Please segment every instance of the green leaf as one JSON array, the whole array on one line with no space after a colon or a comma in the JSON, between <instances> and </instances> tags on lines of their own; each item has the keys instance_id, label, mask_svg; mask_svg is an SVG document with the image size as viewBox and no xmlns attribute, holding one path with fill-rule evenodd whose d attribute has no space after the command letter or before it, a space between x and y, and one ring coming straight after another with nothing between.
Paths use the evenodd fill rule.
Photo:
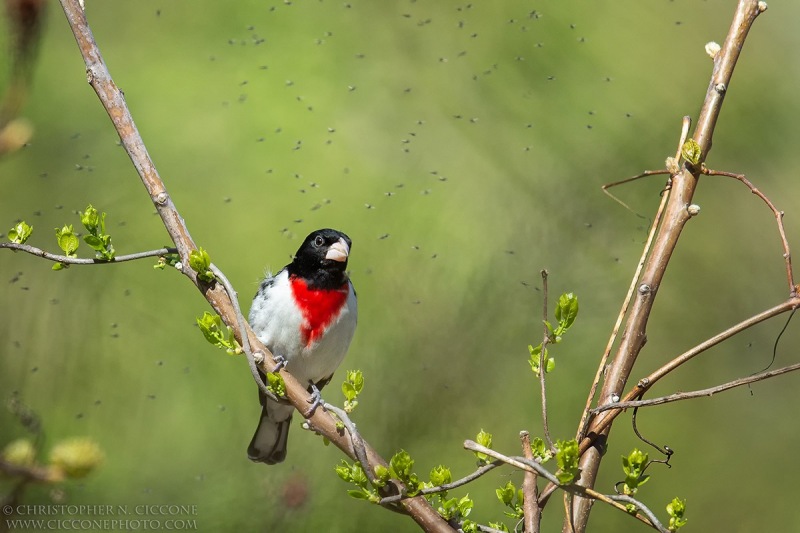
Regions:
<instances>
[{"instance_id":1,"label":"green leaf","mask_svg":"<svg viewBox=\"0 0 800 533\"><path fill-rule=\"evenodd\" d=\"M25 221L20 221L14 226L9 230L8 235L10 242L17 244L24 244L30 236L33 230L33 227L28 225Z\"/></svg>"},{"instance_id":2,"label":"green leaf","mask_svg":"<svg viewBox=\"0 0 800 533\"><path fill-rule=\"evenodd\" d=\"M552 452L548 449L544 440L536 436L531 443L532 450L534 457L539 458L543 464L548 461L552 458Z\"/></svg>"},{"instance_id":3,"label":"green leaf","mask_svg":"<svg viewBox=\"0 0 800 533\"><path fill-rule=\"evenodd\" d=\"M670 518L668 529L673 532L686 525L687 520L684 516L686 508L686 502L676 497L666 506L667 513L669 514Z\"/></svg>"},{"instance_id":4,"label":"green leaf","mask_svg":"<svg viewBox=\"0 0 800 533\"><path fill-rule=\"evenodd\" d=\"M266 375L267 379L267 389L274 394L279 397L284 397L286 394L286 390L285 383L281 375L277 372L271 372Z\"/></svg>"},{"instance_id":5,"label":"green leaf","mask_svg":"<svg viewBox=\"0 0 800 533\"><path fill-rule=\"evenodd\" d=\"M411 468L413 467L414 461L405 450L400 450L391 457L390 462L390 470L393 476L394 477L402 481L406 481L411 475Z\"/></svg>"},{"instance_id":6,"label":"green leaf","mask_svg":"<svg viewBox=\"0 0 800 533\"><path fill-rule=\"evenodd\" d=\"M201 247L201 248L190 251L189 263L190 267L198 274L198 278L206 282L210 282L214 280L214 275L209 268L211 263L210 257L206 250Z\"/></svg>"},{"instance_id":7,"label":"green leaf","mask_svg":"<svg viewBox=\"0 0 800 533\"><path fill-rule=\"evenodd\" d=\"M69 266L68 264L62 263L58 262L60 263L54 263L52 267L52 270L57 271L68 268Z\"/></svg>"},{"instance_id":8,"label":"green leaf","mask_svg":"<svg viewBox=\"0 0 800 533\"><path fill-rule=\"evenodd\" d=\"M530 358L529 362L531 369L536 376L539 377L540 367L540 360L542 345L540 344L536 347L529 345ZM555 362L554 358L549 357L549 351L545 348L544 358L545 364L545 373L548 373L555 369Z\"/></svg>"},{"instance_id":9,"label":"green leaf","mask_svg":"<svg viewBox=\"0 0 800 533\"><path fill-rule=\"evenodd\" d=\"M345 403L344 405L345 411L349 413L353 411L358 404L357 397L363 389L364 382L363 373L359 370L349 370L346 374L346 379L342 386L342 391L345 397Z\"/></svg>"},{"instance_id":10,"label":"green leaf","mask_svg":"<svg viewBox=\"0 0 800 533\"><path fill-rule=\"evenodd\" d=\"M342 459L340 464L335 466L335 470L337 474L343 481L347 482L351 481L350 471L350 467L346 460Z\"/></svg>"},{"instance_id":11,"label":"green leaf","mask_svg":"<svg viewBox=\"0 0 800 533\"><path fill-rule=\"evenodd\" d=\"M496 489L496 494L498 498L504 505L509 506L513 505L513 500L516 492L516 488L512 482L508 481L506 485L503 487Z\"/></svg>"},{"instance_id":12,"label":"green leaf","mask_svg":"<svg viewBox=\"0 0 800 533\"><path fill-rule=\"evenodd\" d=\"M450 469L442 465L438 465L431 470L429 477L431 482L433 486L440 486L448 484L452 482L452 475Z\"/></svg>"},{"instance_id":13,"label":"green leaf","mask_svg":"<svg viewBox=\"0 0 800 533\"><path fill-rule=\"evenodd\" d=\"M681 149L681 153L684 158L693 165L697 165L700 161L702 151L700 145L693 139L688 139L683 145Z\"/></svg>"},{"instance_id":14,"label":"green leaf","mask_svg":"<svg viewBox=\"0 0 800 533\"><path fill-rule=\"evenodd\" d=\"M56 234L58 245L65 253L69 257L74 257L79 245L79 240L75 234L72 225L65 225L62 229L56 228Z\"/></svg>"},{"instance_id":15,"label":"green leaf","mask_svg":"<svg viewBox=\"0 0 800 533\"><path fill-rule=\"evenodd\" d=\"M356 499L370 500L370 495L364 490L358 490L352 489L347 491L347 494L352 497Z\"/></svg>"},{"instance_id":16,"label":"green leaf","mask_svg":"<svg viewBox=\"0 0 800 533\"><path fill-rule=\"evenodd\" d=\"M559 327L557 331L557 335L563 335L573 324L577 316L579 308L577 296L573 293L565 293L560 296L555 313L556 318L559 323Z\"/></svg>"},{"instance_id":17,"label":"green leaf","mask_svg":"<svg viewBox=\"0 0 800 533\"><path fill-rule=\"evenodd\" d=\"M106 213L100 213L90 204L85 211L79 213L83 225L90 234L83 237L84 241L97 252L96 256L98 259L109 260L113 259L115 252L111 242L111 236L105 233L105 223Z\"/></svg>"},{"instance_id":18,"label":"green leaf","mask_svg":"<svg viewBox=\"0 0 800 533\"><path fill-rule=\"evenodd\" d=\"M650 476L643 473L648 463L649 458L648 454L639 450L634 448L628 456L622 456L623 471L626 476L623 489L623 492L628 495L634 495L640 486L647 482Z\"/></svg>"},{"instance_id":19,"label":"green leaf","mask_svg":"<svg viewBox=\"0 0 800 533\"><path fill-rule=\"evenodd\" d=\"M90 204L85 211L80 213L81 222L86 229L93 234L97 234L98 227L100 224L100 217L97 210ZM106 216L103 214L103 218Z\"/></svg>"},{"instance_id":20,"label":"green leaf","mask_svg":"<svg viewBox=\"0 0 800 533\"><path fill-rule=\"evenodd\" d=\"M220 316L205 311L202 317L196 319L199 328L208 342L217 347L225 350L230 355L238 355L243 351L235 339L232 328L223 324Z\"/></svg>"},{"instance_id":21,"label":"green leaf","mask_svg":"<svg viewBox=\"0 0 800 533\"><path fill-rule=\"evenodd\" d=\"M152 268L159 270L164 270L166 266L175 266L180 260L180 255L172 253L168 253L163 256L160 256L157 263Z\"/></svg>"},{"instance_id":22,"label":"green leaf","mask_svg":"<svg viewBox=\"0 0 800 533\"><path fill-rule=\"evenodd\" d=\"M376 478L376 485L381 486L385 485L391 479L391 475L390 470L386 467L379 464L374 467L374 470Z\"/></svg>"},{"instance_id":23,"label":"green leaf","mask_svg":"<svg viewBox=\"0 0 800 533\"><path fill-rule=\"evenodd\" d=\"M507 532L509 531L506 525L502 523L493 522L489 522L489 527L502 531Z\"/></svg>"},{"instance_id":24,"label":"green leaf","mask_svg":"<svg viewBox=\"0 0 800 533\"><path fill-rule=\"evenodd\" d=\"M470 520L462 520L460 529L465 533L478 533L479 529L477 523Z\"/></svg>"},{"instance_id":25,"label":"green leaf","mask_svg":"<svg viewBox=\"0 0 800 533\"><path fill-rule=\"evenodd\" d=\"M559 469L555 474L561 484L568 484L578 479L580 475L580 471L578 464L580 456L578 442L574 439L567 441L557 441L556 446L557 451L556 458Z\"/></svg>"},{"instance_id":26,"label":"green leaf","mask_svg":"<svg viewBox=\"0 0 800 533\"><path fill-rule=\"evenodd\" d=\"M102 239L94 235L89 234L83 237L84 241L88 245L94 249L99 250L104 247L104 243Z\"/></svg>"},{"instance_id":27,"label":"green leaf","mask_svg":"<svg viewBox=\"0 0 800 533\"><path fill-rule=\"evenodd\" d=\"M484 447L491 448L492 442L492 434L488 433L481 429L476 438L476 442ZM486 463L489 461L489 457L485 453L479 452L474 452L480 463Z\"/></svg>"},{"instance_id":28,"label":"green leaf","mask_svg":"<svg viewBox=\"0 0 800 533\"><path fill-rule=\"evenodd\" d=\"M470 499L468 494L459 500L458 505L458 510L461 517L467 517L471 512L474 506L474 502Z\"/></svg>"}]
</instances>

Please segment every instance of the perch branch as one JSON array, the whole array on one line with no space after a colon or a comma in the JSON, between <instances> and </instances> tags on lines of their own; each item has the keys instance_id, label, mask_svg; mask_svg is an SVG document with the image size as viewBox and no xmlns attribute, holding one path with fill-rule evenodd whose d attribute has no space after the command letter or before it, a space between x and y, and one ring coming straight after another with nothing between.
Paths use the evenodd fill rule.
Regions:
<instances>
[{"instance_id":1,"label":"perch branch","mask_svg":"<svg viewBox=\"0 0 800 533\"><path fill-rule=\"evenodd\" d=\"M242 346L247 341L256 352L262 352L266 355L260 366L265 373L275 366L272 354L258 339L247 325L242 329L232 301L220 283L206 283L198 279L196 273L187 266L190 253L196 246L183 219L180 215L149 155L128 108L122 92L113 81L95 40L80 2L76 0L59 0L85 63L87 80L95 91L119 135L123 147L130 158L168 233L176 248L184 266L181 270L197 287L226 324L234 329L237 340ZM422 497L415 497L401 502L407 513L426 531L449 532L454 531ZM316 409L309 419L316 429L350 457L355 458L350 436L338 433L334 418L325 411ZM280 372L286 386L287 396L292 405L302 412L309 404L310 395L305 388L283 368ZM372 448L364 443L370 464L386 464L385 460Z\"/></svg>"}]
</instances>

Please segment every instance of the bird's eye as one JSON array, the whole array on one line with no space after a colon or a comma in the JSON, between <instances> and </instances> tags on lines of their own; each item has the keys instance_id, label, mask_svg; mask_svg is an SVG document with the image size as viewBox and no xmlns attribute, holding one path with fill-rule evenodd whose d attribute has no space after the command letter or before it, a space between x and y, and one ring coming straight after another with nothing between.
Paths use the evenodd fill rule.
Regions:
<instances>
[{"instance_id":1,"label":"bird's eye","mask_svg":"<svg viewBox=\"0 0 800 533\"><path fill-rule=\"evenodd\" d=\"M324 243L324 239L323 237L318 235L319 236L316 236L314 241L314 245L318 247L322 246Z\"/></svg>"}]
</instances>

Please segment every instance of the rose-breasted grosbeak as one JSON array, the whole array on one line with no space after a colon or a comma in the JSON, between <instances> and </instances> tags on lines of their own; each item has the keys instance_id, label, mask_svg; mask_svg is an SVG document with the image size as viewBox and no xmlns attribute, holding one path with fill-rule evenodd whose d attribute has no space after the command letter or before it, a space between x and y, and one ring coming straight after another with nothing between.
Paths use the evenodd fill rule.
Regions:
<instances>
[{"instance_id":1,"label":"rose-breasted grosbeak","mask_svg":"<svg viewBox=\"0 0 800 533\"><path fill-rule=\"evenodd\" d=\"M357 304L355 291L346 271L351 242L347 235L332 229L322 229L313 232L305 239L291 262L274 276L269 275L262 281L253 301L249 316L249 322L255 333L271 352L286 361L286 368L300 383L313 385L320 389L330 381L334 372L344 358L354 333L357 319ZM294 407L277 403L260 393L260 400L263 407L258 427L248 449L248 458L254 461L275 464L284 461L286 454L286 444Z\"/></svg>"}]
</instances>

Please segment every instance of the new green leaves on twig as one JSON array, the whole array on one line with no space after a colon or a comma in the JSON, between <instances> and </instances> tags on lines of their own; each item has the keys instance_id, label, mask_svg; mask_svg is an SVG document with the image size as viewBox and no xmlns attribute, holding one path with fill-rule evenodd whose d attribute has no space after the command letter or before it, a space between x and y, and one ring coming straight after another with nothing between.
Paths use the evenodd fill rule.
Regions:
<instances>
[{"instance_id":1,"label":"new green leaves on twig","mask_svg":"<svg viewBox=\"0 0 800 533\"><path fill-rule=\"evenodd\" d=\"M230 326L224 325L220 316L205 311L202 317L196 319L197 324L207 341L218 348L225 349L229 355L236 355L242 353L242 349L235 339L233 331Z\"/></svg>"},{"instance_id":2,"label":"new green leaves on twig","mask_svg":"<svg viewBox=\"0 0 800 533\"><path fill-rule=\"evenodd\" d=\"M650 476L643 473L648 465L648 454L639 450L634 448L628 456L622 456L622 460L623 470L626 476L622 486L623 494L632 496L636 494L638 488L649 480Z\"/></svg>"},{"instance_id":3,"label":"new green leaves on twig","mask_svg":"<svg viewBox=\"0 0 800 533\"><path fill-rule=\"evenodd\" d=\"M30 236L33 230L33 227L28 225L25 221L20 221L13 227L9 230L8 235L10 242L17 244L24 244Z\"/></svg>"},{"instance_id":4,"label":"new green leaves on twig","mask_svg":"<svg viewBox=\"0 0 800 533\"><path fill-rule=\"evenodd\" d=\"M544 324L547 330L547 344L558 344L562 339L564 335L572 326L577 316L579 308L577 296L573 293L565 293L560 296L555 311L555 317L558 324L554 327L550 322L545 319ZM555 369L555 359L550 357L544 342L535 347L531 345L529 347L530 357L529 361L532 370L536 376L539 376L542 350L544 345L544 370L546 374Z\"/></svg>"},{"instance_id":5,"label":"new green leaves on twig","mask_svg":"<svg viewBox=\"0 0 800 533\"><path fill-rule=\"evenodd\" d=\"M492 444L492 434L484 431L482 428L476 437L475 442L487 448L491 448ZM478 464L481 466L486 464L490 462L488 457L485 453L479 452L474 452L478 460Z\"/></svg>"},{"instance_id":6,"label":"new green leaves on twig","mask_svg":"<svg viewBox=\"0 0 800 533\"><path fill-rule=\"evenodd\" d=\"M359 370L349 370L346 374L346 378L342 385L342 391L345 397L344 409L347 413L351 413L356 408L358 404L357 398L363 388L364 382L363 373Z\"/></svg>"},{"instance_id":7,"label":"new green leaves on twig","mask_svg":"<svg viewBox=\"0 0 800 533\"><path fill-rule=\"evenodd\" d=\"M76 252L79 245L78 237L75 234L72 225L66 225L61 228L62 229L56 228L56 236L58 245L67 257L73 258L77 256ZM54 264L51 268L55 271L68 268L68 264L59 262Z\"/></svg>"},{"instance_id":8,"label":"new green leaves on twig","mask_svg":"<svg viewBox=\"0 0 800 533\"><path fill-rule=\"evenodd\" d=\"M702 150L698 142L693 139L689 139L681 146L681 154L686 161L693 165L697 165L700 161Z\"/></svg>"},{"instance_id":9,"label":"new green leaves on twig","mask_svg":"<svg viewBox=\"0 0 800 533\"><path fill-rule=\"evenodd\" d=\"M201 247L201 248L190 251L189 263L190 267L197 273L197 277L201 280L209 283L214 280L214 275L210 268L211 262L210 257L207 251Z\"/></svg>"},{"instance_id":10,"label":"new green leaves on twig","mask_svg":"<svg viewBox=\"0 0 800 533\"><path fill-rule=\"evenodd\" d=\"M115 251L111 242L111 236L105 233L105 222L106 212L100 213L90 203L84 212L78 212L83 226L88 231L88 235L83 236L84 241L96 252L96 260L109 261L115 257ZM72 258L78 257L76 253L80 242L74 230L72 225L65 225L61 228L55 228L58 245L67 257ZM52 269L57 271L69 267L68 263L54 263Z\"/></svg>"},{"instance_id":11,"label":"new green leaves on twig","mask_svg":"<svg viewBox=\"0 0 800 533\"><path fill-rule=\"evenodd\" d=\"M522 489L517 489L512 481L508 481L505 486L499 488L495 491L498 498L511 511L504 511L505 515L511 518L518 519L522 519L524 515L522 504L523 504L523 493Z\"/></svg>"},{"instance_id":12,"label":"new green leaves on twig","mask_svg":"<svg viewBox=\"0 0 800 533\"><path fill-rule=\"evenodd\" d=\"M180 262L180 258L179 254L175 253L168 253L158 258L158 262L153 266L154 269L159 270L164 270L168 266L173 267Z\"/></svg>"},{"instance_id":13,"label":"new green leaves on twig","mask_svg":"<svg viewBox=\"0 0 800 533\"><path fill-rule=\"evenodd\" d=\"M556 444L557 453L556 454L556 459L559 469L555 474L561 484L566 484L573 483L579 479L580 475L580 469L578 466L580 457L579 446L575 438L568 441L559 440Z\"/></svg>"},{"instance_id":14,"label":"new green leaves on twig","mask_svg":"<svg viewBox=\"0 0 800 533\"><path fill-rule=\"evenodd\" d=\"M356 489L348 490L348 494L352 497L369 501L373 503L380 503L382 498L377 489L385 486L393 479L402 482L405 488L404 494L410 497L417 495L424 490L443 486L452 482L452 475L450 469L442 465L434 467L430 472L428 481L422 482L413 471L414 460L404 449L392 455L388 467L379 464L374 467L375 479L372 487L359 462L349 463L343 459L335 469L337 474L342 480L355 485ZM460 529L466 533L474 533L478 531L477 524L465 518L471 513L474 503L469 496L447 498L447 489L423 495L444 519L452 523L459 524Z\"/></svg>"},{"instance_id":15,"label":"new green leaves on twig","mask_svg":"<svg viewBox=\"0 0 800 533\"><path fill-rule=\"evenodd\" d=\"M82 236L85 243L96 251L96 259L109 260L114 259L115 251L111 242L111 236L105 233L105 222L106 212L98 213L97 209L90 204L85 211L80 213L81 221L83 225L90 234Z\"/></svg>"},{"instance_id":16,"label":"new green leaves on twig","mask_svg":"<svg viewBox=\"0 0 800 533\"><path fill-rule=\"evenodd\" d=\"M687 524L687 520L684 516L686 508L686 502L676 497L665 507L670 517L668 528L672 532L676 531Z\"/></svg>"}]
</instances>

